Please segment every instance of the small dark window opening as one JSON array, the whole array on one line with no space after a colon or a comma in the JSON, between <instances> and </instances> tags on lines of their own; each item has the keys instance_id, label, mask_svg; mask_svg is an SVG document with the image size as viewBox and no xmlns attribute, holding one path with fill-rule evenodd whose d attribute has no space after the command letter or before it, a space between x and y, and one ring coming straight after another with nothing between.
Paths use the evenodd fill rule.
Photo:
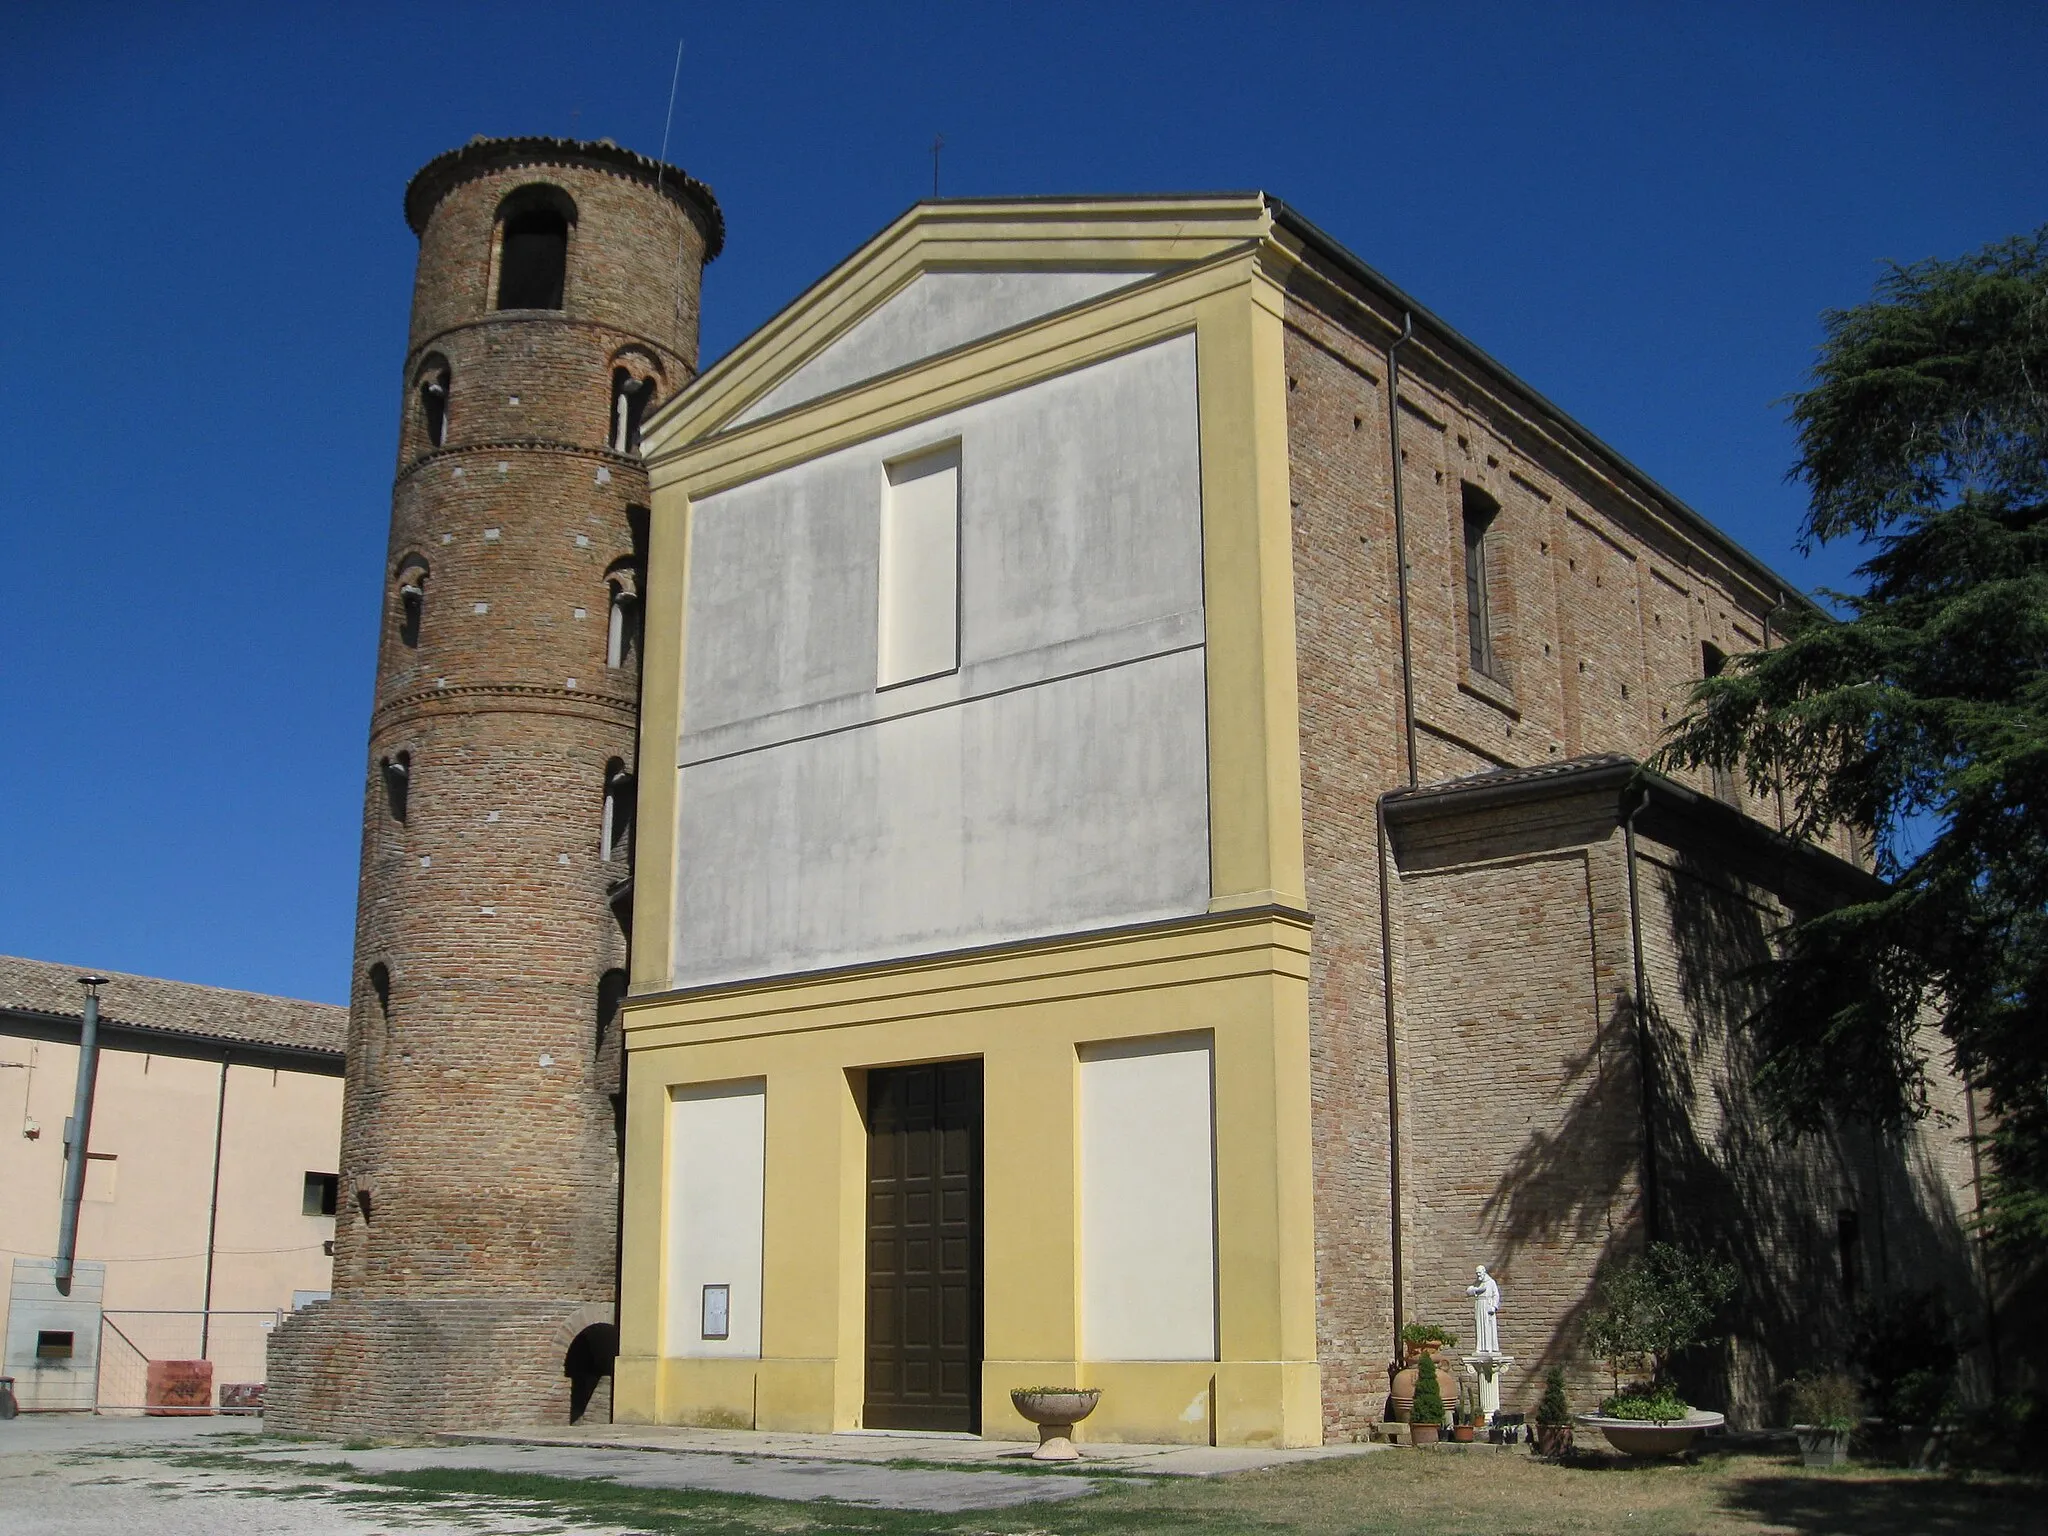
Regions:
<instances>
[{"instance_id":1,"label":"small dark window opening","mask_svg":"<svg viewBox=\"0 0 2048 1536\"><path fill-rule=\"evenodd\" d=\"M335 1216L338 1209L339 1175L331 1173L305 1172L302 1211L305 1216Z\"/></svg>"},{"instance_id":2,"label":"small dark window opening","mask_svg":"<svg viewBox=\"0 0 2048 1536\"><path fill-rule=\"evenodd\" d=\"M1716 799L1730 805L1740 805L1740 792L1736 777L1731 765L1723 762L1713 762L1709 768L1712 795ZM1701 648L1703 678L1712 680L1721 676L1725 672L1728 659L1726 653L1710 642L1703 642Z\"/></svg>"},{"instance_id":3,"label":"small dark window opening","mask_svg":"<svg viewBox=\"0 0 2048 1536\"><path fill-rule=\"evenodd\" d=\"M636 801L636 780L620 759L613 758L606 765L601 842L603 860L607 863L624 856L631 837Z\"/></svg>"},{"instance_id":4,"label":"small dark window opening","mask_svg":"<svg viewBox=\"0 0 2048 1536\"><path fill-rule=\"evenodd\" d=\"M610 596L607 647L607 664L613 668L630 666L636 657L640 633L640 601L630 573L615 574L609 583Z\"/></svg>"},{"instance_id":5,"label":"small dark window opening","mask_svg":"<svg viewBox=\"0 0 2048 1536\"><path fill-rule=\"evenodd\" d=\"M1472 670L1498 680L1502 677L1494 644L1489 569L1489 537L1498 515L1499 505L1478 488L1468 484L1462 487L1463 535L1469 663Z\"/></svg>"},{"instance_id":6,"label":"small dark window opening","mask_svg":"<svg viewBox=\"0 0 2048 1536\"><path fill-rule=\"evenodd\" d=\"M49 1330L38 1330L35 1355L38 1360L67 1360L74 1357L75 1347L75 1336L73 1331Z\"/></svg>"},{"instance_id":7,"label":"small dark window opening","mask_svg":"<svg viewBox=\"0 0 2048 1536\"><path fill-rule=\"evenodd\" d=\"M641 423L655 391L653 378L637 378L626 368L615 368L613 374L613 398L611 446L619 453L638 453L640 446Z\"/></svg>"},{"instance_id":8,"label":"small dark window opening","mask_svg":"<svg viewBox=\"0 0 2048 1536\"><path fill-rule=\"evenodd\" d=\"M1862 1294L1862 1281L1860 1251L1860 1221L1858 1212L1853 1209L1842 1209L1837 1214L1837 1242L1840 1264L1840 1283L1842 1296L1848 1300L1854 1300Z\"/></svg>"},{"instance_id":9,"label":"small dark window opening","mask_svg":"<svg viewBox=\"0 0 2048 1536\"><path fill-rule=\"evenodd\" d=\"M435 448L444 446L446 442L451 375L447 366L423 368L418 387L423 429L429 446Z\"/></svg>"},{"instance_id":10,"label":"small dark window opening","mask_svg":"<svg viewBox=\"0 0 2048 1536\"><path fill-rule=\"evenodd\" d=\"M563 309L569 221L557 208L537 207L510 214L503 223L498 309Z\"/></svg>"},{"instance_id":11,"label":"small dark window opening","mask_svg":"<svg viewBox=\"0 0 2048 1536\"><path fill-rule=\"evenodd\" d=\"M430 571L427 563L416 554L402 562L397 573L399 609L399 635L402 644L410 648L418 648L424 604L424 586Z\"/></svg>"},{"instance_id":12,"label":"small dark window opening","mask_svg":"<svg viewBox=\"0 0 2048 1536\"><path fill-rule=\"evenodd\" d=\"M390 1011L391 983L388 967L381 961L372 964L368 971L368 979L378 1002L380 1011L388 1022Z\"/></svg>"},{"instance_id":13,"label":"small dark window opening","mask_svg":"<svg viewBox=\"0 0 2048 1536\"><path fill-rule=\"evenodd\" d=\"M614 968L603 972L598 985L596 1019L596 1046L601 1049L617 1018L620 1006L628 991L628 974L624 969Z\"/></svg>"},{"instance_id":14,"label":"small dark window opening","mask_svg":"<svg viewBox=\"0 0 2048 1536\"><path fill-rule=\"evenodd\" d=\"M404 824L407 819L410 773L410 752L401 751L381 760L381 775L390 816L396 822Z\"/></svg>"}]
</instances>

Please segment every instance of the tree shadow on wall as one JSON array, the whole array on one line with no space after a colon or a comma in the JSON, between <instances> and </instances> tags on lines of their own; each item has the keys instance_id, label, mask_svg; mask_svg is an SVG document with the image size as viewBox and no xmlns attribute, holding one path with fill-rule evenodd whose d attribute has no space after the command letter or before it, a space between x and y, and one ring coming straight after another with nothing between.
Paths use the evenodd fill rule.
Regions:
<instances>
[{"instance_id":1,"label":"tree shadow on wall","mask_svg":"<svg viewBox=\"0 0 2048 1536\"><path fill-rule=\"evenodd\" d=\"M1867 1191L1883 1220L1884 1265L1873 1265L1865 1282L1930 1283L1944 1257L1963 1254L1963 1237L1951 1214L1932 1209L1925 1174L1898 1147L1859 1133L1834 1131L1798 1144L1781 1139L1751 1090L1757 1059L1745 1025L1758 1000L1757 966L1770 956L1775 916L1681 861L1677 872L1644 862L1647 997L1641 1018L1627 992L1615 998L1593 1046L1565 1062L1561 1118L1532 1132L1481 1207L1482 1229L1499 1245L1506 1270L1531 1249L1597 1246L1602 1262L1617 1252L1634 1251L1650 1235L1734 1261L1740 1289L1724 1315L1730 1320L1727 1340L1702 1347L1676 1362L1681 1387L1694 1401L1725 1405L1742 1417L1774 1419L1770 1395L1797 1369L1841 1364L1850 1319L1834 1222L1849 1188ZM1581 1362L1580 1339L1596 1298L1587 1289L1562 1316L1530 1370ZM1654 1210L1644 1211L1637 1187L1644 1151L1641 1063L1648 1060L1653 1090ZM1968 1304L1968 1261L1950 1257L1943 1281L1955 1302ZM1669 916L1668 948L1658 942L1656 909Z\"/></svg>"},{"instance_id":2,"label":"tree shadow on wall","mask_svg":"<svg viewBox=\"0 0 2048 1536\"><path fill-rule=\"evenodd\" d=\"M1601 1262L1618 1249L1632 1245L1638 1214L1637 1176L1640 1166L1640 1098L1633 1063L1635 1033L1633 1011L1624 996L1608 1014L1593 1045L1564 1062L1563 1112L1551 1127L1534 1129L1480 1209L1481 1228L1496 1245L1502 1274L1512 1276L1517 1256L1531 1249L1598 1246ZM1536 1378L1553 1365L1572 1366L1593 1300L1589 1290L1573 1301L1526 1372Z\"/></svg>"},{"instance_id":3,"label":"tree shadow on wall","mask_svg":"<svg viewBox=\"0 0 2048 1536\"><path fill-rule=\"evenodd\" d=\"M1680 1385L1703 1399L1763 1412L1779 1384L1802 1369L1843 1365L1854 1304L1875 1289L1940 1284L1966 1310L1972 1301L1966 1242L1953 1210L1945 1209L1911 1146L1842 1125L1793 1141L1781 1133L1754 1088L1761 1057L1749 1024L1762 1001L1762 969L1772 957L1778 915L1715 880L1701 862L1681 856L1672 868L1645 863L1670 922L1671 965L1650 967L1644 1041L1653 1072L1658 1235L1668 1241L1735 1261L1740 1288L1726 1311L1729 1341L1744 1347L1701 1348L1679 1362Z\"/></svg>"}]
</instances>

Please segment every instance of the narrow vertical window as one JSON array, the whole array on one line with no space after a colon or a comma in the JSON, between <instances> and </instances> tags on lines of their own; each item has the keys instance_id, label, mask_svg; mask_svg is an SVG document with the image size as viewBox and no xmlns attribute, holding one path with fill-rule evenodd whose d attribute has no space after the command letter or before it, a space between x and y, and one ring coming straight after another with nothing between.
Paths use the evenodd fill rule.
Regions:
<instances>
[{"instance_id":1,"label":"narrow vertical window","mask_svg":"<svg viewBox=\"0 0 2048 1536\"><path fill-rule=\"evenodd\" d=\"M640 446L641 423L654 394L654 381L650 378L636 378L627 368L614 368L613 379L612 448L619 453L638 453Z\"/></svg>"},{"instance_id":2,"label":"narrow vertical window","mask_svg":"<svg viewBox=\"0 0 2048 1536\"><path fill-rule=\"evenodd\" d=\"M1490 534L1499 513L1498 504L1477 488L1468 484L1462 487L1465 588L1469 665L1473 671L1498 679L1501 675L1494 645L1489 558Z\"/></svg>"},{"instance_id":3,"label":"narrow vertical window","mask_svg":"<svg viewBox=\"0 0 2048 1536\"><path fill-rule=\"evenodd\" d=\"M601 1050L617 1019L620 1006L628 992L628 974L624 969L615 968L604 971L599 982L596 1006L596 1047Z\"/></svg>"},{"instance_id":4,"label":"narrow vertical window","mask_svg":"<svg viewBox=\"0 0 2048 1536\"><path fill-rule=\"evenodd\" d=\"M631 665L637 657L640 628L640 607L637 572L631 561L621 561L606 574L610 596L607 644L607 665L616 668Z\"/></svg>"},{"instance_id":5,"label":"narrow vertical window","mask_svg":"<svg viewBox=\"0 0 2048 1536\"><path fill-rule=\"evenodd\" d=\"M959 579L960 451L957 444L887 466L882 505L878 621L878 687L888 687L953 671L959 664Z\"/></svg>"},{"instance_id":6,"label":"narrow vertical window","mask_svg":"<svg viewBox=\"0 0 2048 1536\"><path fill-rule=\"evenodd\" d=\"M418 648L424 604L424 589L429 572L428 563L416 554L407 556L400 564L397 574L399 636L402 644L409 648Z\"/></svg>"},{"instance_id":7,"label":"narrow vertical window","mask_svg":"<svg viewBox=\"0 0 2048 1536\"><path fill-rule=\"evenodd\" d=\"M608 761L605 776L601 839L602 858L607 863L625 856L632 829L636 795L635 778L619 758Z\"/></svg>"},{"instance_id":8,"label":"narrow vertical window","mask_svg":"<svg viewBox=\"0 0 2048 1536\"><path fill-rule=\"evenodd\" d=\"M1729 765L1717 762L1710 766L1711 792L1714 798L1730 805L1740 805L1740 793L1734 772ZM1702 663L1702 676L1707 679L1718 678L1725 671L1728 659L1725 653L1712 643L1703 642L1701 647Z\"/></svg>"},{"instance_id":9,"label":"narrow vertical window","mask_svg":"<svg viewBox=\"0 0 2048 1536\"><path fill-rule=\"evenodd\" d=\"M416 385L423 434L429 447L440 448L446 443L451 379L451 371L445 359L438 354L429 354L418 370Z\"/></svg>"},{"instance_id":10,"label":"narrow vertical window","mask_svg":"<svg viewBox=\"0 0 2048 1536\"><path fill-rule=\"evenodd\" d=\"M394 821L404 825L407 819L410 773L410 752L401 751L381 760L381 773L389 814Z\"/></svg>"},{"instance_id":11,"label":"narrow vertical window","mask_svg":"<svg viewBox=\"0 0 2048 1536\"><path fill-rule=\"evenodd\" d=\"M1853 1301L1858 1298L1863 1288L1860 1263L1860 1223L1858 1211L1851 1209L1841 1209L1837 1216L1837 1243L1840 1266L1840 1285L1842 1298Z\"/></svg>"}]
</instances>

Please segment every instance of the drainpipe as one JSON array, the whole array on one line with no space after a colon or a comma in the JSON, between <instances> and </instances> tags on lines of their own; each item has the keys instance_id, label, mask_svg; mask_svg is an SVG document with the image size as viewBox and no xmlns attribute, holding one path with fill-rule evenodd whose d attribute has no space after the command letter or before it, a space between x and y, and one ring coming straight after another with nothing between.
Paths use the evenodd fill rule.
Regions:
<instances>
[{"instance_id":1,"label":"drainpipe","mask_svg":"<svg viewBox=\"0 0 2048 1536\"><path fill-rule=\"evenodd\" d=\"M1643 1197L1646 1237L1652 1243L1660 1238L1658 1173L1656 1153L1656 1107L1655 1060L1650 1031L1649 1002L1643 946L1640 899L1637 867L1636 818L1649 801L1648 788L1638 788L1636 801L1623 820L1633 967L1633 1011L1636 1030L1643 1131Z\"/></svg>"},{"instance_id":2,"label":"drainpipe","mask_svg":"<svg viewBox=\"0 0 2048 1536\"><path fill-rule=\"evenodd\" d=\"M74 1273L78 1227L96 1082L99 1015L98 987L109 979L95 974L77 978L85 992L73 1113L66 1127L66 1164L54 1282L59 1293L69 1296Z\"/></svg>"},{"instance_id":3,"label":"drainpipe","mask_svg":"<svg viewBox=\"0 0 2048 1536\"><path fill-rule=\"evenodd\" d=\"M1399 1083L1399 1059L1391 939L1389 842L1383 798L1376 807L1380 937L1382 952L1383 1001L1385 1029L1385 1052L1388 1092L1390 1180L1390 1245L1393 1335L1395 1354L1398 1359L1404 1318L1403 1188Z\"/></svg>"},{"instance_id":4,"label":"drainpipe","mask_svg":"<svg viewBox=\"0 0 2048 1536\"><path fill-rule=\"evenodd\" d=\"M1402 1172L1397 1014L1392 947L1389 843L1383 798L1376 805L1376 841L1389 1127L1390 1235L1393 1349L1398 1360L1404 1317L1405 1273L1403 1243ZM1407 787L1414 788L1418 782L1402 463L1399 428L1399 349L1414 336L1412 312L1404 311L1402 332L1388 347L1389 444L1397 590L1397 619L1403 695L1403 738Z\"/></svg>"},{"instance_id":5,"label":"drainpipe","mask_svg":"<svg viewBox=\"0 0 2048 1536\"><path fill-rule=\"evenodd\" d=\"M200 1349L200 1358L207 1359L210 1332L224 1127L224 1112L230 1060L229 1053L223 1052L217 1096L216 1124L207 1238Z\"/></svg>"},{"instance_id":6,"label":"drainpipe","mask_svg":"<svg viewBox=\"0 0 2048 1536\"><path fill-rule=\"evenodd\" d=\"M1397 585L1397 608L1403 694L1403 723L1407 787L1414 788L1418 783L1413 675L1410 630L1408 563L1406 550L1402 458L1399 437L1399 349L1414 336L1412 312L1404 312L1403 331L1388 348L1389 437Z\"/></svg>"}]
</instances>

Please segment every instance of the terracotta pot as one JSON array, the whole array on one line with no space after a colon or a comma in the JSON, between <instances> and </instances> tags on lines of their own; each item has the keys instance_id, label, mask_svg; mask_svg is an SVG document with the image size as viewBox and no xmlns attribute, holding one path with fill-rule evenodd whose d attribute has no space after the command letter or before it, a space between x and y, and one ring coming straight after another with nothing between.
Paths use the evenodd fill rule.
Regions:
<instances>
[{"instance_id":1,"label":"terracotta pot","mask_svg":"<svg viewBox=\"0 0 2048 1536\"><path fill-rule=\"evenodd\" d=\"M1410 1426L1411 1443L1418 1446L1437 1444L1441 1434L1441 1426L1437 1424L1415 1423Z\"/></svg>"},{"instance_id":2,"label":"terracotta pot","mask_svg":"<svg viewBox=\"0 0 2048 1536\"><path fill-rule=\"evenodd\" d=\"M1475 1426L1469 1423L1455 1425L1452 1431L1452 1440L1457 1443L1472 1443L1475 1438Z\"/></svg>"},{"instance_id":3,"label":"terracotta pot","mask_svg":"<svg viewBox=\"0 0 2048 1536\"><path fill-rule=\"evenodd\" d=\"M1417 1383L1419 1366L1414 1365L1404 1365L1392 1374L1386 1415L1389 1420L1396 1422L1408 1422L1411 1417L1413 1400Z\"/></svg>"}]
</instances>

